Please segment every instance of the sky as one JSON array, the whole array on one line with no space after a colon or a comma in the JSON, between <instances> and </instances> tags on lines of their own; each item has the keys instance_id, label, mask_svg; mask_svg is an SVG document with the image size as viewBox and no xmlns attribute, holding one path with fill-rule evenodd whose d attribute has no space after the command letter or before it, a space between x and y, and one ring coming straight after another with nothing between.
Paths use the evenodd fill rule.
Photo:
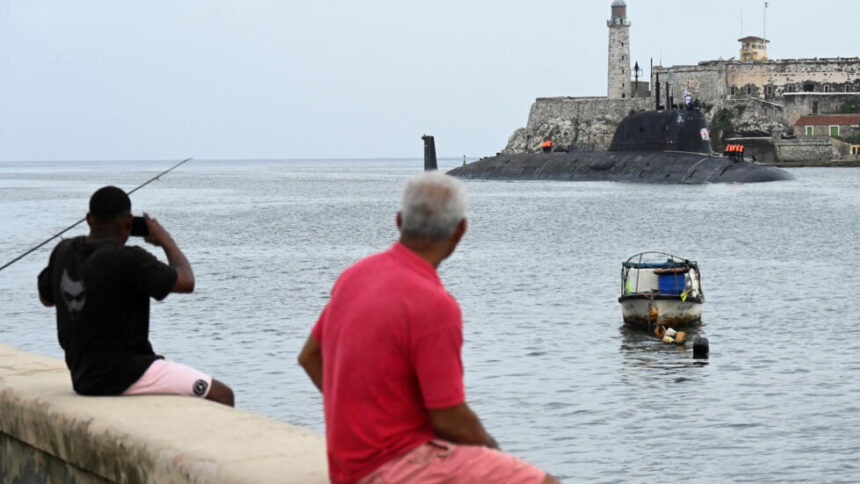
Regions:
<instances>
[{"instance_id":1,"label":"sky","mask_svg":"<svg viewBox=\"0 0 860 484\"><path fill-rule=\"evenodd\" d=\"M349 158L420 158L423 154L422 134L434 134L439 157L486 156L503 149L512 131L526 124L529 108L537 96L606 96L607 44L611 0L454 1L264 0L0 0L0 161L214 159ZM762 35L764 2L755 0L627 0L631 39L631 59L647 69L651 61L668 67L737 56L741 35ZM860 30L853 25L860 16L860 0L770 0L766 13L769 58L860 57Z\"/></svg>"}]
</instances>

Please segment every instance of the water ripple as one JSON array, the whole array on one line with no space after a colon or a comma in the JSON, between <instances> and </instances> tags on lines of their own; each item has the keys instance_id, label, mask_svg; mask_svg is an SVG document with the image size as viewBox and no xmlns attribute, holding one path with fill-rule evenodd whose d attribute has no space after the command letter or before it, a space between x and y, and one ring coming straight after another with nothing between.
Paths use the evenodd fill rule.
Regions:
<instances>
[{"instance_id":1,"label":"water ripple","mask_svg":"<svg viewBox=\"0 0 860 484\"><path fill-rule=\"evenodd\" d=\"M860 284L860 272L850 264L860 220L860 169L794 169L798 181L730 186L662 186L645 184L470 181L470 227L458 251L440 267L440 276L463 308L465 377L469 402L504 448L543 466L564 480L602 482L849 482L857 479L860 448L860 366L857 362L860 304L851 294ZM134 207L155 214L175 236L194 266L199 286L193 295L172 295L152 308L152 341L158 352L206 371L233 386L240 407L323 431L321 397L294 360L340 272L357 259L388 247L396 237L394 214L402 182L420 166L420 161L266 161L238 162L197 160L134 195ZM105 183L129 187L163 169L158 163L82 163L0 164L0 252L11 257L81 216L91 191ZM710 360L693 360L691 346L664 345L647 333L622 326L617 298L621 260L641 250L665 250L699 260L707 301L702 324L689 328L689 339L705 335L711 342ZM49 246L0 273L5 303L0 323L0 342L59 357L53 314L37 305L34 280L49 254Z\"/></svg>"}]
</instances>

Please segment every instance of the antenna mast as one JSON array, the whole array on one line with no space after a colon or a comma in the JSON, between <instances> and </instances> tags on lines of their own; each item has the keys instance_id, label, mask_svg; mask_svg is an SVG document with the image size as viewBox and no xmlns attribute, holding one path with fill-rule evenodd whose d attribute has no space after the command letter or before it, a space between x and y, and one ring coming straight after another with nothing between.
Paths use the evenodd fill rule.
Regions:
<instances>
[{"instance_id":1,"label":"antenna mast","mask_svg":"<svg viewBox=\"0 0 860 484\"><path fill-rule=\"evenodd\" d=\"M764 2L763 17L763 37L766 41L767 38L766 33L766 11L768 6L768 2L766 1Z\"/></svg>"}]
</instances>

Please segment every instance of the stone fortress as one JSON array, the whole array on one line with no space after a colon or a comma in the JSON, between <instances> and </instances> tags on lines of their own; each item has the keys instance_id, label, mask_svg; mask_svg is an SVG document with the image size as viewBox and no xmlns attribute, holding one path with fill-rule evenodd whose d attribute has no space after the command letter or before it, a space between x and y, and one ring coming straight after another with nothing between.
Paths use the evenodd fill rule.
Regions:
<instances>
[{"instance_id":1,"label":"stone fortress","mask_svg":"<svg viewBox=\"0 0 860 484\"><path fill-rule=\"evenodd\" d=\"M860 152L860 129L856 115L837 114L853 105L857 113L860 109L860 58L767 59L767 39L751 36L742 38L739 59L703 61L695 65L652 66L649 80L641 79L643 71L636 62L631 71L630 44L630 22L624 0L615 0L611 6L611 16L607 23L609 31L607 97L538 97L531 107L527 125L513 132L503 153L536 152L544 140L551 139L555 145L574 150L604 150L608 148L617 125L629 112L669 106L685 106L685 90L693 101L697 99L710 126L712 143L716 151L729 142L741 142L760 161L783 163L826 163L835 160L857 160ZM825 131L811 129L823 125Z\"/></svg>"}]
</instances>

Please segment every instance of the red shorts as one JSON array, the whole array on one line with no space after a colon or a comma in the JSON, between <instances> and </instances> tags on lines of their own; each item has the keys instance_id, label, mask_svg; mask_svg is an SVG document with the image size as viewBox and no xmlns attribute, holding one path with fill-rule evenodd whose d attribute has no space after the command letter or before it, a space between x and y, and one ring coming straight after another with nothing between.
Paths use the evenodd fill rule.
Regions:
<instances>
[{"instance_id":1,"label":"red shorts","mask_svg":"<svg viewBox=\"0 0 860 484\"><path fill-rule=\"evenodd\" d=\"M521 484L541 484L546 476L545 472L532 464L506 453L485 447L472 445L460 445L437 439L420 446L387 462L359 480L357 484L377 484L414 483L422 484L439 483L476 484L494 483Z\"/></svg>"},{"instance_id":2,"label":"red shorts","mask_svg":"<svg viewBox=\"0 0 860 484\"><path fill-rule=\"evenodd\" d=\"M157 394L184 395L205 397L211 387L212 377L188 366L163 359L158 359L153 362L140 378L121 394L126 395Z\"/></svg>"}]
</instances>

